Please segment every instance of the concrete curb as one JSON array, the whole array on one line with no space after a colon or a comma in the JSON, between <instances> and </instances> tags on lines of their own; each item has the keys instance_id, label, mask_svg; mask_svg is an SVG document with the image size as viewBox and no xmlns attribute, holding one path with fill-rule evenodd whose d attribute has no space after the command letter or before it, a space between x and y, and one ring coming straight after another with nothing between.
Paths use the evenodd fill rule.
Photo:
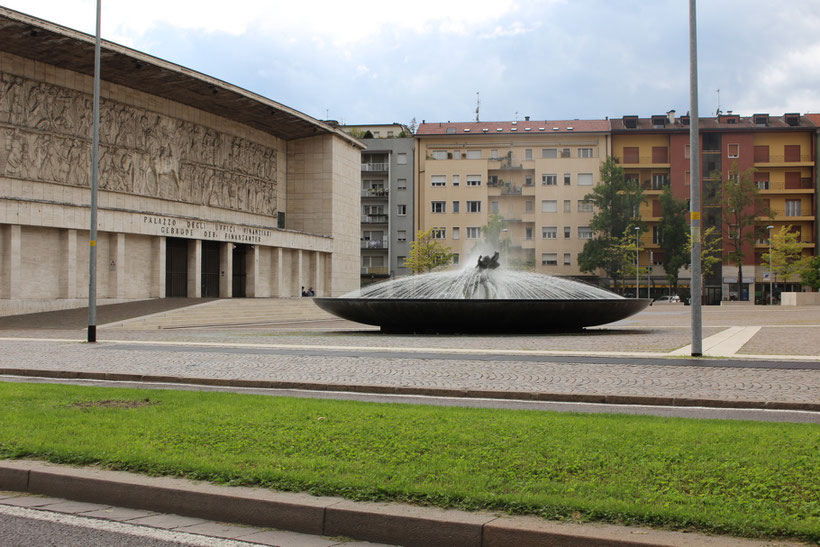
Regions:
<instances>
[{"instance_id":1,"label":"concrete curb","mask_svg":"<svg viewBox=\"0 0 820 547\"><path fill-rule=\"evenodd\" d=\"M418 395L440 397L475 398L526 401L577 403L591 403L621 405L642 405L684 407L699 407L733 409L766 409L771 410L820 411L820 403L774 401L732 400L624 395L581 394L483 390L470 389L466 390L403 386L372 386L353 384L342 384L208 378L92 372L7 368L0 368L0 375L58 379L120 381L151 383L161 383L263 389L293 389L317 391L334 391L360 393L401 395Z\"/></svg>"},{"instance_id":2,"label":"concrete curb","mask_svg":"<svg viewBox=\"0 0 820 547\"><path fill-rule=\"evenodd\" d=\"M619 526L549 522L535 517L513 517L484 512L474 513L394 503L372 503L352 502L336 497L319 497L298 493L277 492L260 488L220 486L178 478L142 476L125 472L63 466L35 461L0 461L0 489L65 498L70 500L97 503L279 529L324 536L344 536L361 540L409 546L449 547L453 546L496 547L514 545L521 547L552 545L640 547L659 546L761 546L775 543L727 537Z\"/></svg>"}]
</instances>

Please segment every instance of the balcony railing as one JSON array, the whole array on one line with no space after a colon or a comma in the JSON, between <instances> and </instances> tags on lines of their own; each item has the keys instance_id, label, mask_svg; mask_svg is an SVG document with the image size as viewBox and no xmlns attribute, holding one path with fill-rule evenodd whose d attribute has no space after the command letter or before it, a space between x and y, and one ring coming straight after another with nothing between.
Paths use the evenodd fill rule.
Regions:
<instances>
[{"instance_id":1,"label":"balcony railing","mask_svg":"<svg viewBox=\"0 0 820 547\"><path fill-rule=\"evenodd\" d=\"M389 275L388 266L362 266L361 269L361 275L372 275L385 276Z\"/></svg>"},{"instance_id":2,"label":"balcony railing","mask_svg":"<svg viewBox=\"0 0 820 547\"><path fill-rule=\"evenodd\" d=\"M388 221L388 214L374 214L372 215L361 215L361 223L366 224L386 224Z\"/></svg>"},{"instance_id":3,"label":"balcony railing","mask_svg":"<svg viewBox=\"0 0 820 547\"><path fill-rule=\"evenodd\" d=\"M361 249L388 249L388 243L386 240L382 241L374 240L361 240Z\"/></svg>"},{"instance_id":4,"label":"balcony railing","mask_svg":"<svg viewBox=\"0 0 820 547\"><path fill-rule=\"evenodd\" d=\"M790 157L787 159L785 155L776 155L770 154L768 159L761 159L755 158L754 161L755 164L762 163L808 163L813 162L813 157L809 154L800 154L799 157Z\"/></svg>"},{"instance_id":5,"label":"balcony railing","mask_svg":"<svg viewBox=\"0 0 820 547\"><path fill-rule=\"evenodd\" d=\"M669 159L667 156L666 161L661 162L657 162L653 161L653 157L650 155L641 155L637 157L633 156L627 157L622 158L620 164L626 166L633 166L642 164L663 165L669 165Z\"/></svg>"},{"instance_id":6,"label":"balcony railing","mask_svg":"<svg viewBox=\"0 0 820 547\"><path fill-rule=\"evenodd\" d=\"M368 172L384 172L388 171L388 163L361 163L361 171Z\"/></svg>"},{"instance_id":7,"label":"balcony railing","mask_svg":"<svg viewBox=\"0 0 820 547\"><path fill-rule=\"evenodd\" d=\"M361 197L387 197L389 193L388 189L366 188L362 190Z\"/></svg>"}]
</instances>

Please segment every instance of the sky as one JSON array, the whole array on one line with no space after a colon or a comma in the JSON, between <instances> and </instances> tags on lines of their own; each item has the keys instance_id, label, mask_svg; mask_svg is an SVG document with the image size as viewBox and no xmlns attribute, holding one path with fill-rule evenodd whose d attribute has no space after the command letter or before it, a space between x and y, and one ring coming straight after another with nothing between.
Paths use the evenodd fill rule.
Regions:
<instances>
[{"instance_id":1,"label":"sky","mask_svg":"<svg viewBox=\"0 0 820 547\"><path fill-rule=\"evenodd\" d=\"M478 98L481 121L524 119L598 119L635 114L645 117L675 109L679 115L689 112L689 0L418 0L399 2L382 1L160 0L102 0L102 37L244 88L319 119L332 119L348 124L475 121ZM820 3L815 0L699 0L698 9L699 115L714 115L717 109L748 115L755 113L820 112ZM2 6L91 34L95 32L96 0L2 0Z\"/></svg>"}]
</instances>

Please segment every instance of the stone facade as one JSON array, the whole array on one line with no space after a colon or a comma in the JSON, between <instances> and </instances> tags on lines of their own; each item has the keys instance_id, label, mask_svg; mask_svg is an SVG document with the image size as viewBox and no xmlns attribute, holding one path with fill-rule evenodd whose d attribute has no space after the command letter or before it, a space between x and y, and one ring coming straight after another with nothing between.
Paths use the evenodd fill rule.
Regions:
<instances>
[{"instance_id":1,"label":"stone facade","mask_svg":"<svg viewBox=\"0 0 820 547\"><path fill-rule=\"evenodd\" d=\"M317 295L340 295L359 286L359 143L316 120L315 137L286 139L236 120L102 79L101 100L97 259L97 295L101 300L150 298L170 296L273 297L299 296L301 287L313 287ZM6 52L0 52L0 300L37 303L32 309L42 309L42 300L81 300L88 297L92 110L92 77ZM301 114L298 122L313 121ZM187 70L186 78L198 77Z\"/></svg>"}]
</instances>

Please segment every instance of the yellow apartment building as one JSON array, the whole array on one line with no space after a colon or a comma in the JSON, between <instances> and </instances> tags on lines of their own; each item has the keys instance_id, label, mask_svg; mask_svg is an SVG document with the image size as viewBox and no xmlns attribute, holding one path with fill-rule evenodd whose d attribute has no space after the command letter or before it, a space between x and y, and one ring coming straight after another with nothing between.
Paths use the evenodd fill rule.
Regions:
<instances>
[{"instance_id":1,"label":"yellow apartment building","mask_svg":"<svg viewBox=\"0 0 820 547\"><path fill-rule=\"evenodd\" d=\"M527 117L523 121L439 123L422 123L416 131L415 224L419 230L433 229L433 235L455 253L454 265L476 260L483 240L482 229L495 214L502 219L503 227L500 237L504 261L546 274L579 277L586 276L578 269L578 255L593 234L588 225L593 215L592 206L583 199L599 181L599 165L610 152L609 123L605 120L531 120Z\"/></svg>"}]
</instances>

